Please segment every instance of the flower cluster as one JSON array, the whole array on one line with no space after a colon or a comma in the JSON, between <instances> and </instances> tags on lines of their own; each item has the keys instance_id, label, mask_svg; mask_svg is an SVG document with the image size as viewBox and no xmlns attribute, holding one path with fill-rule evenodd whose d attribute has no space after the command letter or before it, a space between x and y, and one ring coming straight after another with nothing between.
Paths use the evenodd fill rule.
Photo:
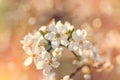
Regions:
<instances>
[{"instance_id":1,"label":"flower cluster","mask_svg":"<svg viewBox=\"0 0 120 80\"><path fill-rule=\"evenodd\" d=\"M45 75L47 80L48 80L47 78L49 77L52 72L54 72L54 69L58 68L60 66L60 62L58 61L62 56L63 47L65 47L69 49L75 56L76 58L77 59L72 62L80 67L79 69L83 72L84 76L85 79L89 80L90 76L90 71L91 67L97 67L98 69L99 65L100 65L106 61L104 61L102 60L98 53L98 51L96 47L88 40L87 39L87 34L86 30L83 30L79 29L75 30L73 24L72 26L69 22L65 22L64 24L60 21L56 22L56 24L54 20L52 20L50 24L46 26L41 26L40 29L32 34L31 33L27 34L21 42L23 45L23 49L26 53L28 56L24 62L24 65L27 66L34 62L37 69L43 70L43 74ZM62 79L60 80L74 80L70 78L75 75L70 74L72 75L68 76L66 76ZM104 64L103 67L107 67L106 66L110 68L110 62L108 65L108 62L105 66ZM52 77L54 77L53 74ZM56 78L51 78L54 79Z\"/></svg>"}]
</instances>

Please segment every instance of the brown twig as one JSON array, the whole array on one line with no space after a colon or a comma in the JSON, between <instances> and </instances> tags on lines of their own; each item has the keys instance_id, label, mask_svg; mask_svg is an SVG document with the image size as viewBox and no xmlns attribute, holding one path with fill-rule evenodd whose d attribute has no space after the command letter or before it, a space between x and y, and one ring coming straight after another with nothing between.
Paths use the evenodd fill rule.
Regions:
<instances>
[{"instance_id":1,"label":"brown twig","mask_svg":"<svg viewBox=\"0 0 120 80\"><path fill-rule=\"evenodd\" d=\"M81 66L77 68L74 72L70 74L70 78L72 78L76 75L79 70L81 70L82 66Z\"/></svg>"}]
</instances>

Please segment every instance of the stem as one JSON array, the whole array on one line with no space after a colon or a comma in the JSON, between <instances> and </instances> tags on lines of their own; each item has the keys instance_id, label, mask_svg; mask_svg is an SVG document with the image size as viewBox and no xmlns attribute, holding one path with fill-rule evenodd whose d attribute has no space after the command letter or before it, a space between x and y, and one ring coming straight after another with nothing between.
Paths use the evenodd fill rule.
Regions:
<instances>
[{"instance_id":1,"label":"stem","mask_svg":"<svg viewBox=\"0 0 120 80\"><path fill-rule=\"evenodd\" d=\"M82 66L81 66L77 68L74 72L70 74L70 78L74 77L79 70L81 70Z\"/></svg>"},{"instance_id":2,"label":"stem","mask_svg":"<svg viewBox=\"0 0 120 80\"><path fill-rule=\"evenodd\" d=\"M72 78L76 75L78 71L82 69L83 66L87 66L90 67L90 65L86 65L84 64L82 65L75 70L74 72L70 74L70 78ZM89 80L93 80L91 79L89 79ZM87 80L88 80L88 79L87 79Z\"/></svg>"},{"instance_id":3,"label":"stem","mask_svg":"<svg viewBox=\"0 0 120 80\"><path fill-rule=\"evenodd\" d=\"M76 54L73 50L72 53L73 53L75 57L79 58L78 54L77 56Z\"/></svg>"},{"instance_id":4,"label":"stem","mask_svg":"<svg viewBox=\"0 0 120 80\"><path fill-rule=\"evenodd\" d=\"M50 47L46 50L49 52L53 49L51 45L51 43L48 39L48 45L50 45Z\"/></svg>"},{"instance_id":5,"label":"stem","mask_svg":"<svg viewBox=\"0 0 120 80\"><path fill-rule=\"evenodd\" d=\"M50 48L47 49L48 53L49 52L53 49L50 45Z\"/></svg>"}]
</instances>

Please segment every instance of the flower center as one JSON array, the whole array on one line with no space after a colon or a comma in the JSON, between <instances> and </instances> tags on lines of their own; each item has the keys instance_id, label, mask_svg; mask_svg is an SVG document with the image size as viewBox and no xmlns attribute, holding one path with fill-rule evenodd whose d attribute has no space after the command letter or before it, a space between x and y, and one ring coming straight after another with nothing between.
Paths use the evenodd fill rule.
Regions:
<instances>
[{"instance_id":1,"label":"flower center","mask_svg":"<svg viewBox=\"0 0 120 80\"><path fill-rule=\"evenodd\" d=\"M83 41L81 40L77 43L79 43L79 45L83 44Z\"/></svg>"},{"instance_id":2,"label":"flower center","mask_svg":"<svg viewBox=\"0 0 120 80\"><path fill-rule=\"evenodd\" d=\"M45 44L44 43L40 43L39 42L38 47L45 46Z\"/></svg>"},{"instance_id":3,"label":"flower center","mask_svg":"<svg viewBox=\"0 0 120 80\"><path fill-rule=\"evenodd\" d=\"M56 38L60 38L60 34L58 32L56 35Z\"/></svg>"},{"instance_id":4,"label":"flower center","mask_svg":"<svg viewBox=\"0 0 120 80\"><path fill-rule=\"evenodd\" d=\"M36 55L34 54L32 54L32 58L35 58Z\"/></svg>"},{"instance_id":5,"label":"flower center","mask_svg":"<svg viewBox=\"0 0 120 80\"><path fill-rule=\"evenodd\" d=\"M52 60L46 60L46 62L49 66L50 65L53 63Z\"/></svg>"},{"instance_id":6,"label":"flower center","mask_svg":"<svg viewBox=\"0 0 120 80\"><path fill-rule=\"evenodd\" d=\"M55 51L57 55L61 52L59 51Z\"/></svg>"}]
</instances>

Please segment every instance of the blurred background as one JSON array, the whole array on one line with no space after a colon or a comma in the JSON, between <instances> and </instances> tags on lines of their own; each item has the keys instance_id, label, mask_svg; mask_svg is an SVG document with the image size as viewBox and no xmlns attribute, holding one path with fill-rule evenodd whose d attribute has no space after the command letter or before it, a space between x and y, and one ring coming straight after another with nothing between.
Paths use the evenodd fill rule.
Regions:
<instances>
[{"instance_id":1,"label":"blurred background","mask_svg":"<svg viewBox=\"0 0 120 80\"><path fill-rule=\"evenodd\" d=\"M114 68L111 72L104 72L98 73L93 71L92 74L92 80L120 80L120 48L120 0L0 0L0 80L40 80L42 77L41 71L37 70L33 64L28 67L24 67L23 63L26 57L26 55L22 49L22 45L20 44L20 40L29 32L31 33L38 29L41 25L45 25L46 24L53 18L57 20L61 20L63 22L68 21L76 27L74 28L83 28L87 30L88 32L88 38L99 48L100 54L110 58L115 67ZM73 59L73 55L71 55L67 58L63 58L61 61L62 66L60 67L58 72L60 75L69 74L69 72L72 72L76 69L72 69L76 66L71 66L71 62L69 62ZM75 80L83 80L81 72L74 76ZM69 51L65 50L64 55L68 55Z\"/></svg>"}]
</instances>

